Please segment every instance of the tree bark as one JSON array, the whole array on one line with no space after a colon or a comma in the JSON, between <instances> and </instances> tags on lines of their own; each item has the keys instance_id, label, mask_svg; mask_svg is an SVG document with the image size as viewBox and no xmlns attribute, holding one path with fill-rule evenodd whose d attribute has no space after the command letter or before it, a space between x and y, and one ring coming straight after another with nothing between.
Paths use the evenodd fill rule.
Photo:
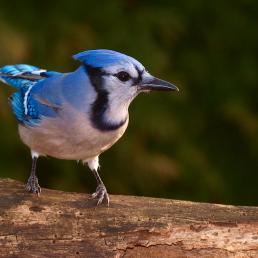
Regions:
<instances>
[{"instance_id":1,"label":"tree bark","mask_svg":"<svg viewBox=\"0 0 258 258\"><path fill-rule=\"evenodd\" d=\"M3 178L0 182L0 257L7 257L134 257L246 257L258 257L258 207L244 207L163 199L128 196L111 196L111 203L109 207L103 205L96 207L96 202L90 199L88 194L72 193L44 189L39 197L25 192L24 185L19 182Z\"/></svg>"}]
</instances>

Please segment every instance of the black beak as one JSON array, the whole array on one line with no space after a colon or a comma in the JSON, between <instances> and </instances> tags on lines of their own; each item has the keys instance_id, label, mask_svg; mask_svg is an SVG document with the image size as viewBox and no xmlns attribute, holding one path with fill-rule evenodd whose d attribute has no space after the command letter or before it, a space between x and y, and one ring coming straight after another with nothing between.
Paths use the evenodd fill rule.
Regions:
<instances>
[{"instance_id":1,"label":"black beak","mask_svg":"<svg viewBox=\"0 0 258 258\"><path fill-rule=\"evenodd\" d=\"M143 80L138 86L138 90L141 92L150 91L179 91L179 90L175 85L163 80L154 77Z\"/></svg>"}]
</instances>

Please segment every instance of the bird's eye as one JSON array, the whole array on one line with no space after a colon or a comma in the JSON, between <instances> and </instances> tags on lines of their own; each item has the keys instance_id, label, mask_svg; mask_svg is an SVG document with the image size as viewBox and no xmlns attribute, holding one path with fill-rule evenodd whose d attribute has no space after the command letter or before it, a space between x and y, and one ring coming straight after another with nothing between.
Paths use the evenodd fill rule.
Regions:
<instances>
[{"instance_id":1,"label":"bird's eye","mask_svg":"<svg viewBox=\"0 0 258 258\"><path fill-rule=\"evenodd\" d=\"M122 71L114 75L119 79L119 80L124 82L129 80L130 79L130 75L126 72L124 71Z\"/></svg>"}]
</instances>

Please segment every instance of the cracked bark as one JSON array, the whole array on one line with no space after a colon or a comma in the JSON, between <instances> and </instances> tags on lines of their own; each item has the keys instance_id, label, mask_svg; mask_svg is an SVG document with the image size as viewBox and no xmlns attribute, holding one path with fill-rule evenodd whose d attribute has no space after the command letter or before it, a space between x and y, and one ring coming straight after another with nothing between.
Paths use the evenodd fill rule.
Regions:
<instances>
[{"instance_id":1,"label":"cracked bark","mask_svg":"<svg viewBox=\"0 0 258 258\"><path fill-rule=\"evenodd\" d=\"M244 207L160 199L128 196L111 196L111 207L100 206L96 207L94 201L89 199L87 194L71 193L44 189L39 197L24 192L24 185L19 182L8 179L1 179L0 187L0 257L128 257L258 257L258 207Z\"/></svg>"}]
</instances>

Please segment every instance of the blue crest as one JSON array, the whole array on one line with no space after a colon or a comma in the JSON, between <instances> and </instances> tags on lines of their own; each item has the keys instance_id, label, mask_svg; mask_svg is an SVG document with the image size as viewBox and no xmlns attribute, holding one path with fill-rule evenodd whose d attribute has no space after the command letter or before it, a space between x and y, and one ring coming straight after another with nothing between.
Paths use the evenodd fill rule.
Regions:
<instances>
[{"instance_id":1,"label":"blue crest","mask_svg":"<svg viewBox=\"0 0 258 258\"><path fill-rule=\"evenodd\" d=\"M127 62L132 63L138 66L141 65L137 60L131 57L121 53L111 50L100 49L96 50L90 50L79 53L73 56L74 59L77 60L84 62L84 63L94 67L101 67L115 65L121 63Z\"/></svg>"}]
</instances>

